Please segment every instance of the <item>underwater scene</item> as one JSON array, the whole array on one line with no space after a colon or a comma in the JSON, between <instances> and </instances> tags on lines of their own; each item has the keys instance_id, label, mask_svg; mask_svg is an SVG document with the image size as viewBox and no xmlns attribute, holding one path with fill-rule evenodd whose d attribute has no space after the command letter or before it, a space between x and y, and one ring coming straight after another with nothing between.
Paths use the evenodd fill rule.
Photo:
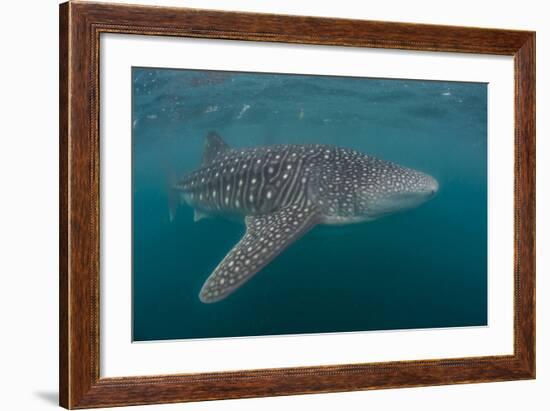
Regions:
<instances>
[{"instance_id":1,"label":"underwater scene","mask_svg":"<svg viewBox=\"0 0 550 411\"><path fill-rule=\"evenodd\" d=\"M133 341L140 341L393 330L487 325L487 84L481 83L238 72L132 67L132 313Z\"/></svg>"}]
</instances>

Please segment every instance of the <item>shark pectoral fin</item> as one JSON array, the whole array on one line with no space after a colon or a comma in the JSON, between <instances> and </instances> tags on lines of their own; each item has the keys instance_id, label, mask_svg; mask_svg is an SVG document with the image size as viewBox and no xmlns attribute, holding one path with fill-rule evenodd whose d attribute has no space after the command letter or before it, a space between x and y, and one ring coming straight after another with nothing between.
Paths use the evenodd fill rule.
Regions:
<instances>
[{"instance_id":1,"label":"shark pectoral fin","mask_svg":"<svg viewBox=\"0 0 550 411\"><path fill-rule=\"evenodd\" d=\"M295 204L273 213L256 216L247 216L246 221L246 233L236 246L230 251L204 283L199 296L200 300L205 303L210 303L222 300L243 284L278 255L287 247L313 227L317 222L317 210L312 207L300 207Z\"/></svg>"}]
</instances>

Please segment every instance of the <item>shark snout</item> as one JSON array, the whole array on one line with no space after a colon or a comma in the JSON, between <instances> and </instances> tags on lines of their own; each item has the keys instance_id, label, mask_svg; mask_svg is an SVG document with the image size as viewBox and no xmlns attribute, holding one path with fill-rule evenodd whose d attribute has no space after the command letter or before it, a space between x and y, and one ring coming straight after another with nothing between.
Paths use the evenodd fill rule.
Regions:
<instances>
[{"instance_id":1,"label":"shark snout","mask_svg":"<svg viewBox=\"0 0 550 411\"><path fill-rule=\"evenodd\" d=\"M433 196L438 192L439 188L439 184L437 180L431 176L427 175L426 176L427 182L425 188L429 195Z\"/></svg>"},{"instance_id":2,"label":"shark snout","mask_svg":"<svg viewBox=\"0 0 550 411\"><path fill-rule=\"evenodd\" d=\"M439 189L439 184L437 180L429 174L418 172L416 182L412 190L413 196L417 196L420 200L424 201L430 199L438 193Z\"/></svg>"}]
</instances>

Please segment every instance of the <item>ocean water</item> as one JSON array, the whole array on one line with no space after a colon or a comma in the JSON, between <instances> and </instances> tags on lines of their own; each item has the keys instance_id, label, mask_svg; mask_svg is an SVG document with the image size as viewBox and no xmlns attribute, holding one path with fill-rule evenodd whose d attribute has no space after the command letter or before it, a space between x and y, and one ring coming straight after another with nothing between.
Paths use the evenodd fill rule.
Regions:
<instances>
[{"instance_id":1,"label":"ocean water","mask_svg":"<svg viewBox=\"0 0 550 411\"><path fill-rule=\"evenodd\" d=\"M133 273L133 337L135 341L405 329L487 325L487 84L437 81L380 79L143 68L132 68ZM182 204L174 221L169 222L169 188L173 179L200 166L205 135L216 130L230 146L245 147L285 144L325 143L351 148L433 175L441 185L437 196L419 207L370 222L345 226L317 226L226 299L214 304L202 304L197 296L204 281L243 234L245 225L219 218L193 222L193 209Z\"/></svg>"}]
</instances>

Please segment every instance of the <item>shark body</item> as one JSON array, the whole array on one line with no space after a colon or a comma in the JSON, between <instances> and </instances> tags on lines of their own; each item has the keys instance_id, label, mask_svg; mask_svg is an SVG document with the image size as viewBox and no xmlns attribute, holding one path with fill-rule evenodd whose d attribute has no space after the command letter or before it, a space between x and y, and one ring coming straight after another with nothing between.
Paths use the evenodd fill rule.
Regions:
<instances>
[{"instance_id":1,"label":"shark body","mask_svg":"<svg viewBox=\"0 0 550 411\"><path fill-rule=\"evenodd\" d=\"M207 135L201 167L180 179L172 189L178 201L186 203L195 209L195 221L210 215L244 218L246 231L243 237L224 258L203 285L199 297L202 302L211 303L224 299L264 267L292 243L318 224L348 224L372 220L391 213L417 206L435 195L438 189L438 182L427 174L370 156L351 149L325 145L284 145L243 149L231 148L214 132Z\"/></svg>"}]
</instances>

